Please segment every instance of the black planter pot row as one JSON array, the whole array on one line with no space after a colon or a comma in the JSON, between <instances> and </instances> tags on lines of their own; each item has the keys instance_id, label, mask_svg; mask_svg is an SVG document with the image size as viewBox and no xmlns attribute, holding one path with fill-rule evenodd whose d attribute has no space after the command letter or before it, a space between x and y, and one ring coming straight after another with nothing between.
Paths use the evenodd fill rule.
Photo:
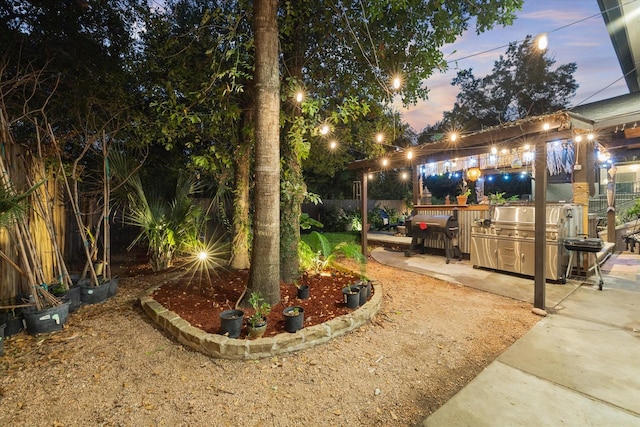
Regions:
<instances>
[{"instance_id":1,"label":"black planter pot row","mask_svg":"<svg viewBox=\"0 0 640 427\"><path fill-rule=\"evenodd\" d=\"M119 281L117 276L98 286L88 286L88 282L76 284L63 293L52 287L51 292L63 301L61 305L41 310L37 310L33 307L18 309L8 312L0 312L0 326L4 325L2 338L0 342L3 347L4 338L17 334L24 329L29 333L33 335L61 330L69 314L75 311L83 304L94 304L103 302L117 293Z\"/></svg>"},{"instance_id":2,"label":"black planter pot row","mask_svg":"<svg viewBox=\"0 0 640 427\"><path fill-rule=\"evenodd\" d=\"M219 314L221 321L221 335L226 335L231 338L239 338L243 324L244 314L243 310L225 310ZM288 307L283 310L283 314L285 322L285 330L288 332L293 333L303 328L304 318L304 311L302 307L296 307Z\"/></svg>"},{"instance_id":3,"label":"black planter pot row","mask_svg":"<svg viewBox=\"0 0 640 427\"><path fill-rule=\"evenodd\" d=\"M368 282L360 282L357 284L346 287L342 289L344 296L345 302L348 308L355 309L362 305L364 305L371 295L371 283L367 281Z\"/></svg>"}]
</instances>

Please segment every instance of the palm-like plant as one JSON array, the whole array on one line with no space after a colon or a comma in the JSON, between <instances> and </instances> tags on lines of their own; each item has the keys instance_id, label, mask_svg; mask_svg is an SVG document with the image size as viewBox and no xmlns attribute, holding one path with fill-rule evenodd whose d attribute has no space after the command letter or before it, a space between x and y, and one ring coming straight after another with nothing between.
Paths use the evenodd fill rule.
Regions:
<instances>
[{"instance_id":1,"label":"palm-like plant","mask_svg":"<svg viewBox=\"0 0 640 427\"><path fill-rule=\"evenodd\" d=\"M173 198L170 202L158 192L152 191L146 194L139 177L133 176L129 183L131 190L128 196L128 212L126 216L128 223L140 228L140 232L131 244L130 248L141 241L147 240L151 266L155 272L170 267L176 252L185 249L198 240L200 219L202 218L202 211L194 202L191 196L198 191L198 186L193 179L181 177L177 181L176 190Z\"/></svg>"},{"instance_id":2,"label":"palm-like plant","mask_svg":"<svg viewBox=\"0 0 640 427\"><path fill-rule=\"evenodd\" d=\"M360 251L360 247L354 243L341 242L333 246L323 234L313 231L310 235L312 239L311 245L307 245L305 242L301 241L299 245L299 256L308 258L311 254L311 259L306 262L301 262L301 265L311 265L316 274L320 273L328 268L334 263L336 258L340 255L353 259L362 264L365 260L364 256Z\"/></svg>"}]
</instances>

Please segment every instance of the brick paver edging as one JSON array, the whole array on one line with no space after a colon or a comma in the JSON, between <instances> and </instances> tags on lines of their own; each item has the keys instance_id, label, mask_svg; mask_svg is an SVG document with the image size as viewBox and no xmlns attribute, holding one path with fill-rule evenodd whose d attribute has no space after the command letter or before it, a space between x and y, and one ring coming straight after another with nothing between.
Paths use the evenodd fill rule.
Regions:
<instances>
[{"instance_id":1,"label":"brick paver edging","mask_svg":"<svg viewBox=\"0 0 640 427\"><path fill-rule=\"evenodd\" d=\"M152 295L161 285L156 286L146 291L140 299L141 305L145 312L156 324L183 344L206 355L218 358L235 359L258 359L309 348L322 344L357 328L366 323L376 315L382 306L383 293L381 284L376 284L375 289L370 299L362 306L351 313L337 317L324 323L301 329L295 333L282 333L272 337L265 337L252 340L246 339L236 339L217 334L208 333L201 329L195 327L175 313L167 309L153 299Z\"/></svg>"}]
</instances>

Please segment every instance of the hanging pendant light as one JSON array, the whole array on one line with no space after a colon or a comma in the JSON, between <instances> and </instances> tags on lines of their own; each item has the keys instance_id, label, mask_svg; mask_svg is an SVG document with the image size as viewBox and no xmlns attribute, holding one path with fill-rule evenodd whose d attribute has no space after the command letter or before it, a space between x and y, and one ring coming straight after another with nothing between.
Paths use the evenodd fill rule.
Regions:
<instances>
[{"instance_id":1,"label":"hanging pendant light","mask_svg":"<svg viewBox=\"0 0 640 427\"><path fill-rule=\"evenodd\" d=\"M481 176L481 172L480 168L476 167L472 167L467 170L467 179L470 181L475 182Z\"/></svg>"}]
</instances>

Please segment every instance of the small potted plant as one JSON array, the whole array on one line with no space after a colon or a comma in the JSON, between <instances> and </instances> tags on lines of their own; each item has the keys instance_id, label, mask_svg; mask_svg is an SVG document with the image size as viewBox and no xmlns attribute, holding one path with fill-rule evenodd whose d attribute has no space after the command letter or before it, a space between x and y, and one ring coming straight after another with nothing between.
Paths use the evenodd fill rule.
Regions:
<instances>
[{"instance_id":1,"label":"small potted plant","mask_svg":"<svg viewBox=\"0 0 640 427\"><path fill-rule=\"evenodd\" d=\"M300 299L308 299L309 297L309 286L305 284L301 284L296 280L293 282L297 289L297 298Z\"/></svg>"},{"instance_id":2,"label":"small potted plant","mask_svg":"<svg viewBox=\"0 0 640 427\"><path fill-rule=\"evenodd\" d=\"M283 310L283 313L285 321L285 329L287 332L294 333L298 330L302 329L304 321L304 311L302 307L296 306L291 306L293 307L288 307Z\"/></svg>"},{"instance_id":3,"label":"small potted plant","mask_svg":"<svg viewBox=\"0 0 640 427\"><path fill-rule=\"evenodd\" d=\"M249 338L258 338L263 336L267 327L267 316L271 310L271 305L264 301L260 293L253 292L249 299L249 303L254 310L254 314L247 318L247 329Z\"/></svg>"},{"instance_id":4,"label":"small potted plant","mask_svg":"<svg viewBox=\"0 0 640 427\"><path fill-rule=\"evenodd\" d=\"M465 205L467 204L467 200L471 193L471 189L468 188L466 180L463 179L461 184L460 187L460 193L457 197L456 195L458 205Z\"/></svg>"}]
</instances>

